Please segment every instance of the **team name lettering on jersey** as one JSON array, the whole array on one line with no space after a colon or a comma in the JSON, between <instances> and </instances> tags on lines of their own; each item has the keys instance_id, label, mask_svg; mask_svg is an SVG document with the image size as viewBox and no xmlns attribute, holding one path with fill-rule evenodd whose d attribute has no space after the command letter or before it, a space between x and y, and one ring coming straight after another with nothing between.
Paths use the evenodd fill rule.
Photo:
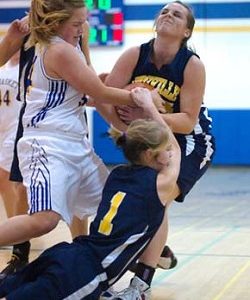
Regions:
<instances>
[{"instance_id":1,"label":"team name lettering on jersey","mask_svg":"<svg viewBox=\"0 0 250 300\"><path fill-rule=\"evenodd\" d=\"M18 82L12 79L5 78L1 79L0 77L0 85L6 85L14 89L17 89L18 85Z\"/></svg>"},{"instance_id":2,"label":"team name lettering on jersey","mask_svg":"<svg viewBox=\"0 0 250 300\"><path fill-rule=\"evenodd\" d=\"M144 83L153 87L153 88L157 88L160 95L163 99L165 102L165 106L166 110L169 114L173 112L174 101L175 102L180 93L181 88L176 84L174 82L162 77L146 75L140 75L142 76L137 76L133 82L138 83Z\"/></svg>"}]
</instances>

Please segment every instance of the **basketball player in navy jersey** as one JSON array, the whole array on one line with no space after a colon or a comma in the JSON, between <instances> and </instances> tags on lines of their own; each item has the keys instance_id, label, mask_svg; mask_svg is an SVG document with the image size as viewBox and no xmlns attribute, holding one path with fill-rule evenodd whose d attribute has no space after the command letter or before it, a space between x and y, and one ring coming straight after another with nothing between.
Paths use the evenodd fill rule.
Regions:
<instances>
[{"instance_id":1,"label":"basketball player in navy jersey","mask_svg":"<svg viewBox=\"0 0 250 300\"><path fill-rule=\"evenodd\" d=\"M0 297L10 300L15 299L23 300L29 299L33 300L40 299L76 299L97 300L102 292L117 281L144 250L154 235L158 235L158 229L161 224L169 202L178 191L176 182L180 166L180 151L179 146L168 126L163 121L154 105L149 90L138 88L131 92L137 105L142 105L150 118L146 120L141 119L132 122L124 133L111 129L111 136L122 149L130 164L116 167L108 177L103 192L102 199L95 218L90 227L90 235L77 237L71 244L63 242L45 251L42 255L19 272L12 276L5 279L0 286ZM134 278L133 283L144 284L139 278ZM134 297L139 297L141 293L136 288ZM145 300L148 295L145 290Z\"/></svg>"},{"instance_id":2,"label":"basketball player in navy jersey","mask_svg":"<svg viewBox=\"0 0 250 300\"><path fill-rule=\"evenodd\" d=\"M23 179L19 167L19 163L17 153L17 143L23 134L22 118L25 108L25 101L27 89L27 82L29 71L30 70L35 53L35 47L26 48L25 43L27 42L29 30L28 23L28 17L24 17L23 19L13 21L9 27L6 35L0 45L2 51L0 60L3 64L18 46L19 48L22 42L19 69L19 77L18 74L18 65L16 68L17 70L15 76L19 78L18 93L17 92L17 84L16 87L17 98L20 102L15 101L17 104L22 102L23 104L19 118L19 122L14 151L13 161L11 166L10 179L6 182L12 185L11 181L15 183L15 196L8 197L8 200L5 201L6 205L13 206L13 201L17 198L15 213L8 213L8 217L15 215L25 214L28 210L26 190L22 183ZM28 263L30 248L30 241L24 241L13 246L11 258L8 262L6 267L0 272L0 281L7 276L17 271ZM88 222L87 218L81 220L75 217L69 227L73 238L81 234L88 234ZM92 68L90 57L88 44L89 26L87 22L83 24L83 34L80 40L80 44L86 60L87 65ZM5 190L11 191L2 179L2 181ZM13 151L8 151L8 155L12 157ZM8 43L8 49L3 47ZM12 111L11 106L8 106L9 111ZM7 121L10 127L10 120ZM10 60L15 59L12 56ZM16 134L13 131L11 135ZM17 115L15 117L17 121ZM12 42L14 39L15 43Z\"/></svg>"},{"instance_id":3,"label":"basketball player in navy jersey","mask_svg":"<svg viewBox=\"0 0 250 300\"><path fill-rule=\"evenodd\" d=\"M175 200L181 203L194 185L206 171L210 164L214 153L215 147L214 139L211 133L212 121L203 102L205 83L205 68L198 55L188 48L187 41L191 36L195 22L191 8L179 1L174 1L164 6L160 12L155 22L156 37L144 44L129 49L119 58L112 71L106 78L106 85L123 88L132 82L134 86L138 83L147 85L154 89L151 94L165 103L166 114L161 114L163 120L171 127L180 146L182 154L180 174L178 180L179 193ZM132 106L113 107L105 105L98 108L102 115L110 122L118 128L122 128L136 118L148 117L146 113ZM165 237L153 241L150 246L151 253L146 251L144 255L148 254L144 264L140 264L138 272L142 274L150 274L143 277L150 286L154 271L147 271L147 265L151 265L151 258L153 262L158 254L153 248L161 244L164 249L168 226L162 229ZM158 263L164 268L164 251ZM128 296L121 299L133 299ZM113 299L108 297L102 299Z\"/></svg>"}]
</instances>

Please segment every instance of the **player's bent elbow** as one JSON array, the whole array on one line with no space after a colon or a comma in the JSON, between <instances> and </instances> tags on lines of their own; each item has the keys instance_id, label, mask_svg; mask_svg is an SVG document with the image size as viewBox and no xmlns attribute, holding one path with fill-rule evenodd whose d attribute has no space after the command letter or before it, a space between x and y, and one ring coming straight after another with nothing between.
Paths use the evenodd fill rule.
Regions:
<instances>
[{"instance_id":1,"label":"player's bent elbow","mask_svg":"<svg viewBox=\"0 0 250 300\"><path fill-rule=\"evenodd\" d=\"M181 131L181 132L178 133L189 135L187 134L191 134L194 129L197 122L197 120L193 121L194 120L190 120Z\"/></svg>"},{"instance_id":2,"label":"player's bent elbow","mask_svg":"<svg viewBox=\"0 0 250 300\"><path fill-rule=\"evenodd\" d=\"M167 206L167 207L177 198L180 193L180 190L177 184L176 183L175 181L172 186L169 189L168 195L167 196L164 202L165 202L165 206Z\"/></svg>"}]
</instances>

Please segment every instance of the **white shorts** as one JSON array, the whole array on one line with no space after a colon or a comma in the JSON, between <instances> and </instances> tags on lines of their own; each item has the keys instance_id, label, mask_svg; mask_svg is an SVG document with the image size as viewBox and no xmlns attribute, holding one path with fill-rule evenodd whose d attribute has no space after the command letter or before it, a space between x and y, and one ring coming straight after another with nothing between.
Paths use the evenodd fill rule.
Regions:
<instances>
[{"instance_id":1,"label":"white shorts","mask_svg":"<svg viewBox=\"0 0 250 300\"><path fill-rule=\"evenodd\" d=\"M73 215L82 218L95 214L101 199L103 187L108 175L108 170L100 158L95 154L91 145L86 137L79 139L48 133L39 135L37 131L35 136L29 133L29 135L25 134L18 142L18 153L20 170L23 176L24 184L27 188L30 214L46 210L52 210L58 213L70 225Z\"/></svg>"},{"instance_id":2,"label":"white shorts","mask_svg":"<svg viewBox=\"0 0 250 300\"><path fill-rule=\"evenodd\" d=\"M4 132L0 132L0 167L8 172L10 172L13 156L14 147L16 132L16 127L12 129L10 129Z\"/></svg>"}]
</instances>

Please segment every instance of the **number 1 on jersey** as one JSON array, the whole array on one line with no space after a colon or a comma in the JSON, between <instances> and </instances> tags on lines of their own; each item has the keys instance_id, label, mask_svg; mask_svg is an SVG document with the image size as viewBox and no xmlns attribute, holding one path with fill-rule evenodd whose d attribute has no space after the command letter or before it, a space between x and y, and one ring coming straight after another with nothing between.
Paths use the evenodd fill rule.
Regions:
<instances>
[{"instance_id":1,"label":"number 1 on jersey","mask_svg":"<svg viewBox=\"0 0 250 300\"><path fill-rule=\"evenodd\" d=\"M122 192L118 192L112 197L110 209L109 210L104 217L100 223L100 225L98 231L100 233L106 235L110 235L111 232L113 227L112 221L116 215L118 211L118 209L121 204L123 200L126 195L126 193Z\"/></svg>"}]
</instances>

